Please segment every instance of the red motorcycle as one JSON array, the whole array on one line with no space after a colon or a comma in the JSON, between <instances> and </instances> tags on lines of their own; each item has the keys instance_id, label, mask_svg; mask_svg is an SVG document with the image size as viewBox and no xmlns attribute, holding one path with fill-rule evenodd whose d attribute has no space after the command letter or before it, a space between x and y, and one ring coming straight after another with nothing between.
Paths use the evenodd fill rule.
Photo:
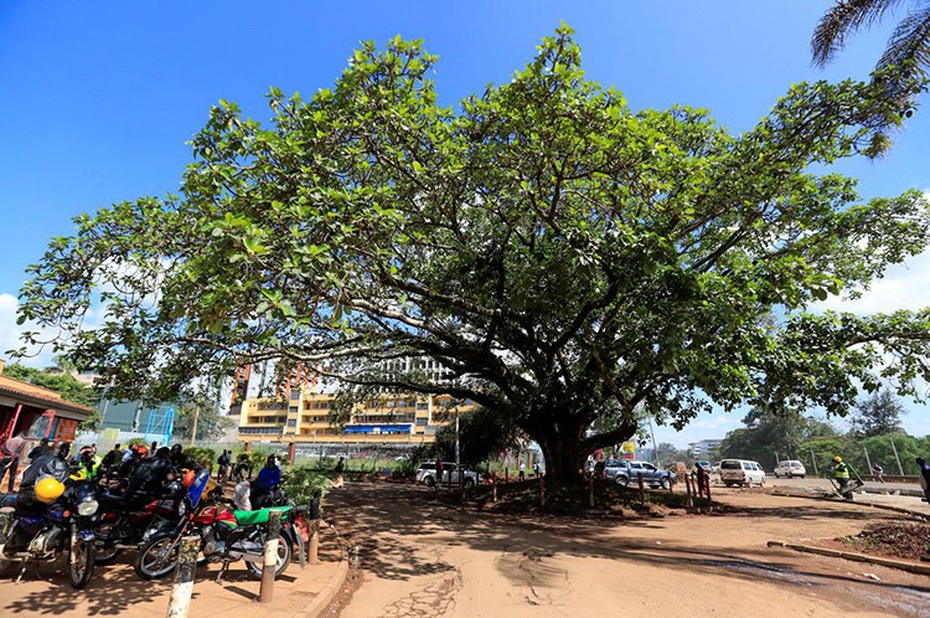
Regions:
<instances>
[{"instance_id":1,"label":"red motorcycle","mask_svg":"<svg viewBox=\"0 0 930 618\"><path fill-rule=\"evenodd\" d=\"M101 508L95 541L96 547L95 564L106 565L113 563L123 550L136 548L153 536L173 529L189 508L185 499L183 486L178 481L168 485L163 496L152 500L140 508L129 508L122 497L100 492L98 497Z\"/></svg>"},{"instance_id":2,"label":"red motorcycle","mask_svg":"<svg viewBox=\"0 0 930 618\"><path fill-rule=\"evenodd\" d=\"M223 567L218 576L218 580L222 578L231 563L243 559L249 572L258 579L262 576L263 555L270 512L276 509L282 513L281 529L278 540L278 551L275 576L281 575L291 561L296 545L300 564L304 565L308 526L304 520L303 509L287 506L278 506L250 511L233 510L225 500L222 504L206 502L194 512L190 512L174 531L152 537L140 550L135 566L137 574L144 579L156 579L164 577L173 572L177 564L178 552L182 538L189 535L198 535L201 539L202 560L208 562L223 562Z\"/></svg>"}]
</instances>

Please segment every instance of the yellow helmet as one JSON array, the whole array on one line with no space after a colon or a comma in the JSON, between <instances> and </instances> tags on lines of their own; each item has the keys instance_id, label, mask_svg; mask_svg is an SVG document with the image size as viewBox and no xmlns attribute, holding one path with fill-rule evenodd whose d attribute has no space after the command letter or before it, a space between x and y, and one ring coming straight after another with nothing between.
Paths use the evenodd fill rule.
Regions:
<instances>
[{"instance_id":1,"label":"yellow helmet","mask_svg":"<svg viewBox=\"0 0 930 618\"><path fill-rule=\"evenodd\" d=\"M833 461L838 463L842 461L842 458L839 456L835 456L833 459Z\"/></svg>"},{"instance_id":2,"label":"yellow helmet","mask_svg":"<svg viewBox=\"0 0 930 618\"><path fill-rule=\"evenodd\" d=\"M38 500L45 503L49 503L53 502L63 494L65 487L61 482L51 477L44 477L35 484L35 495Z\"/></svg>"}]
</instances>

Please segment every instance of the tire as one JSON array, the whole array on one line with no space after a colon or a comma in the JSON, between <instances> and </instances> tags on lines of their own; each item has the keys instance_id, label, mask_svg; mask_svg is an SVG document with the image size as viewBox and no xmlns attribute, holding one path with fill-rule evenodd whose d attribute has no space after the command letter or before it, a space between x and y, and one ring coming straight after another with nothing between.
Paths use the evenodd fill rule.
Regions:
<instances>
[{"instance_id":1,"label":"tire","mask_svg":"<svg viewBox=\"0 0 930 618\"><path fill-rule=\"evenodd\" d=\"M778 473L776 472L773 473L776 479L779 479L780 478Z\"/></svg>"},{"instance_id":2,"label":"tire","mask_svg":"<svg viewBox=\"0 0 930 618\"><path fill-rule=\"evenodd\" d=\"M759 486L762 487L766 486L765 485L765 478L763 478L760 482Z\"/></svg>"},{"instance_id":3,"label":"tire","mask_svg":"<svg viewBox=\"0 0 930 618\"><path fill-rule=\"evenodd\" d=\"M95 550L95 564L99 566L108 566L115 562L122 553L122 549L110 548L105 549L99 549Z\"/></svg>"},{"instance_id":4,"label":"tire","mask_svg":"<svg viewBox=\"0 0 930 618\"><path fill-rule=\"evenodd\" d=\"M14 565L16 564L15 562L3 559L0 559L0 577L6 577L12 574Z\"/></svg>"},{"instance_id":5,"label":"tire","mask_svg":"<svg viewBox=\"0 0 930 618\"><path fill-rule=\"evenodd\" d=\"M176 536L164 533L149 540L140 551L134 564L134 568L139 577L145 580L151 580L160 579L172 573L176 569L178 558L178 546L172 547Z\"/></svg>"},{"instance_id":6,"label":"tire","mask_svg":"<svg viewBox=\"0 0 930 618\"><path fill-rule=\"evenodd\" d=\"M423 481L426 486L431 487L435 486L436 482L435 478L431 476L426 476Z\"/></svg>"},{"instance_id":7,"label":"tire","mask_svg":"<svg viewBox=\"0 0 930 618\"><path fill-rule=\"evenodd\" d=\"M729 481L723 481L724 485L727 487L731 487L733 486L733 482Z\"/></svg>"},{"instance_id":8,"label":"tire","mask_svg":"<svg viewBox=\"0 0 930 618\"><path fill-rule=\"evenodd\" d=\"M799 477L800 479L804 479L805 477L805 475L800 475Z\"/></svg>"},{"instance_id":9,"label":"tire","mask_svg":"<svg viewBox=\"0 0 930 618\"><path fill-rule=\"evenodd\" d=\"M275 570L275 578L278 578L287 568L293 556L293 547L291 541L285 535L280 534L278 538L278 563ZM246 560L245 563L248 570L256 579L262 579L263 564Z\"/></svg>"},{"instance_id":10,"label":"tire","mask_svg":"<svg viewBox=\"0 0 930 618\"><path fill-rule=\"evenodd\" d=\"M669 477L664 477L666 478L663 478L660 484L660 488L664 490L669 490L671 487L671 482Z\"/></svg>"},{"instance_id":11,"label":"tire","mask_svg":"<svg viewBox=\"0 0 930 618\"><path fill-rule=\"evenodd\" d=\"M467 487L474 487L476 483L474 479L470 478L466 478L464 481L464 486Z\"/></svg>"},{"instance_id":12,"label":"tire","mask_svg":"<svg viewBox=\"0 0 930 618\"><path fill-rule=\"evenodd\" d=\"M95 565L105 566L112 564L123 551L116 548L104 548L98 546L95 552ZM98 538L108 538L112 535L114 528L114 523L108 522L98 526L97 531Z\"/></svg>"},{"instance_id":13,"label":"tire","mask_svg":"<svg viewBox=\"0 0 930 618\"><path fill-rule=\"evenodd\" d=\"M629 478L623 475L618 475L615 480L616 484L621 487L627 487L629 484Z\"/></svg>"},{"instance_id":14,"label":"tire","mask_svg":"<svg viewBox=\"0 0 930 618\"><path fill-rule=\"evenodd\" d=\"M71 586L75 589L80 590L86 587L92 576L95 563L95 546L93 542L88 542L77 536L72 542L69 553L69 574Z\"/></svg>"}]
</instances>

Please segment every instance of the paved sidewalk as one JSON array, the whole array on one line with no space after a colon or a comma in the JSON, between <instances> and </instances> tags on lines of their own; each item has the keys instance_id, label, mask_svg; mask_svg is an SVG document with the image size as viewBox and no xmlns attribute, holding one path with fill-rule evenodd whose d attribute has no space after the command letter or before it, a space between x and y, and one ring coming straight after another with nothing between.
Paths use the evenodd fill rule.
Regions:
<instances>
[{"instance_id":1,"label":"paved sidewalk","mask_svg":"<svg viewBox=\"0 0 930 618\"><path fill-rule=\"evenodd\" d=\"M86 618L90 616L159 617L167 614L173 576L159 581L143 581L137 577L131 565L134 555L128 555L112 566L96 568L92 579L86 590L76 592L68 584L63 562L30 567L19 585L6 577L0 580L0 617L60 616L64 618ZM256 601L261 583L249 575L243 562L233 563L222 584L214 582L220 566L213 563L197 570L189 617L194 618L214 616L225 618L254 618L259 612L263 618L313 618L326 606L345 578L347 563L331 532L321 534L320 563L301 568L296 559L276 582L272 603L263 606Z\"/></svg>"}]
</instances>

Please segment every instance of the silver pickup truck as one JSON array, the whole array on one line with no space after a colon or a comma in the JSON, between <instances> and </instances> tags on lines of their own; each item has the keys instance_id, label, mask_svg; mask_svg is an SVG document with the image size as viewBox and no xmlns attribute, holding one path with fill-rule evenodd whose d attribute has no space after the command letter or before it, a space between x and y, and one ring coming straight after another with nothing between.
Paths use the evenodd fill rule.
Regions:
<instances>
[{"instance_id":1,"label":"silver pickup truck","mask_svg":"<svg viewBox=\"0 0 930 618\"><path fill-rule=\"evenodd\" d=\"M644 483L650 487L668 489L674 484L676 477L671 471L660 469L648 462L633 460L617 460L609 459L605 461L604 474L606 478L612 480L624 488L631 483L638 484L638 476L642 474Z\"/></svg>"}]
</instances>

